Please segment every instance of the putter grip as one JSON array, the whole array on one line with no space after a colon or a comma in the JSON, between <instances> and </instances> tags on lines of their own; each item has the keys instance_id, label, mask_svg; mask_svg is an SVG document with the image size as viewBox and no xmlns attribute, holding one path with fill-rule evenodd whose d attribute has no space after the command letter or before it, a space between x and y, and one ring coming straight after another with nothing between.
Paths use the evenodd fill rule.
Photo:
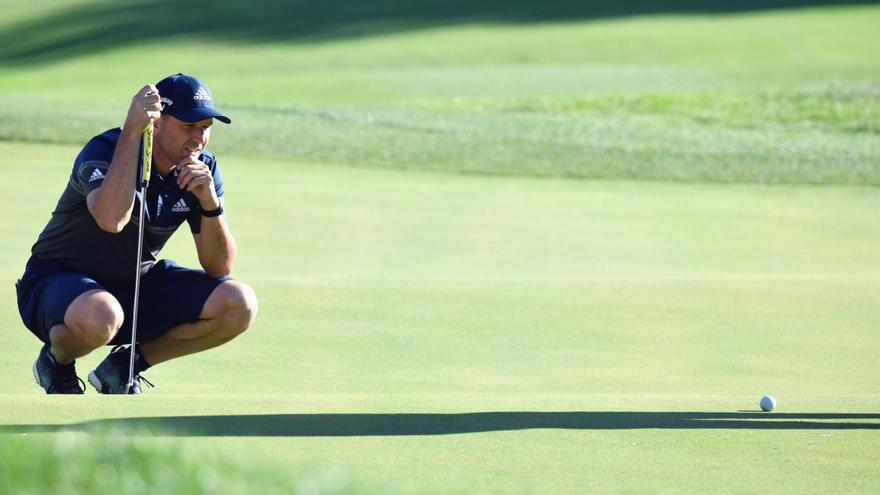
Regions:
<instances>
[{"instance_id":1,"label":"putter grip","mask_svg":"<svg viewBox=\"0 0 880 495\"><path fill-rule=\"evenodd\" d=\"M153 141L153 123L151 122L144 131L143 138L142 170L143 170L142 183L145 187L148 184L151 174L152 151Z\"/></svg>"}]
</instances>

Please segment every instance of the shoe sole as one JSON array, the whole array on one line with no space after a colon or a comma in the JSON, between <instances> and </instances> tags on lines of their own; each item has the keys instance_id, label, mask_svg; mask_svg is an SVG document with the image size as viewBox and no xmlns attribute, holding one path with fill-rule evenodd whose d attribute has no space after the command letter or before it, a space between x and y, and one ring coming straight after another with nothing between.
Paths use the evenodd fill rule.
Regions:
<instances>
[{"instance_id":1,"label":"shoe sole","mask_svg":"<svg viewBox=\"0 0 880 495\"><path fill-rule=\"evenodd\" d=\"M95 388L98 393L108 395L126 395L124 394L114 394L110 391L105 392L105 386L97 376L94 370L89 373L88 378L89 383ZM131 395L141 395L139 394L128 394Z\"/></svg>"},{"instance_id":2,"label":"shoe sole","mask_svg":"<svg viewBox=\"0 0 880 495\"><path fill-rule=\"evenodd\" d=\"M95 388L98 393L103 394L104 385L96 375L94 370L89 373L88 378L89 383Z\"/></svg>"}]
</instances>

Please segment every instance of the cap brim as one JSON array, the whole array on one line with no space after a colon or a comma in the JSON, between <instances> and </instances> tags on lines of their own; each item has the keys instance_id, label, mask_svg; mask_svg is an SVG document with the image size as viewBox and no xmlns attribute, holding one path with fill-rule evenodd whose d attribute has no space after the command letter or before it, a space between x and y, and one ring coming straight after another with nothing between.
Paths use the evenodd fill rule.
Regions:
<instances>
[{"instance_id":1,"label":"cap brim","mask_svg":"<svg viewBox=\"0 0 880 495\"><path fill-rule=\"evenodd\" d=\"M213 118L227 124L231 124L231 119L214 109L210 108L195 108L193 109L176 112L169 112L169 114L180 120L191 123L209 118Z\"/></svg>"}]
</instances>

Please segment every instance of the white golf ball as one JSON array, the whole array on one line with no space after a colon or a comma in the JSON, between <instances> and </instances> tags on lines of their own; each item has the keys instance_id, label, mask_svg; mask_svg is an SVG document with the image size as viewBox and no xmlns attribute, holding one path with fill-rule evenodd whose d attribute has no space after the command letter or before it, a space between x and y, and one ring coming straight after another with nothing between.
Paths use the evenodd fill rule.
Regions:
<instances>
[{"instance_id":1,"label":"white golf ball","mask_svg":"<svg viewBox=\"0 0 880 495\"><path fill-rule=\"evenodd\" d=\"M760 402L760 406L762 410L768 412L773 411L776 407L777 403L775 397L768 395L766 395L761 398Z\"/></svg>"}]
</instances>

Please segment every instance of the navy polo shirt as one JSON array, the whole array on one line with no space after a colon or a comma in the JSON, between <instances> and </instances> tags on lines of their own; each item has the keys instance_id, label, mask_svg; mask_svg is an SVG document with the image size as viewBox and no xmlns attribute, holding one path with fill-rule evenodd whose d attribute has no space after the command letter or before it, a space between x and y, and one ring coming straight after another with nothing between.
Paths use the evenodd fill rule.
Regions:
<instances>
[{"instance_id":1,"label":"navy polo shirt","mask_svg":"<svg viewBox=\"0 0 880 495\"><path fill-rule=\"evenodd\" d=\"M107 131L91 139L77 156L67 185L58 202L50 220L32 248L32 254L42 259L57 261L69 269L86 274L98 280L119 281L134 279L137 250L139 213L142 192L136 192L133 212L128 223L121 232L114 234L102 230L88 210L86 198L89 192L101 186L108 172L121 129L117 128ZM160 251L170 237L184 221L188 222L192 233L199 233L202 218L199 203L194 194L178 187L175 170L164 178L154 168L147 191L141 272L146 272L156 261ZM216 157L206 150L198 158L210 168L218 198L223 196L222 179Z\"/></svg>"}]
</instances>

